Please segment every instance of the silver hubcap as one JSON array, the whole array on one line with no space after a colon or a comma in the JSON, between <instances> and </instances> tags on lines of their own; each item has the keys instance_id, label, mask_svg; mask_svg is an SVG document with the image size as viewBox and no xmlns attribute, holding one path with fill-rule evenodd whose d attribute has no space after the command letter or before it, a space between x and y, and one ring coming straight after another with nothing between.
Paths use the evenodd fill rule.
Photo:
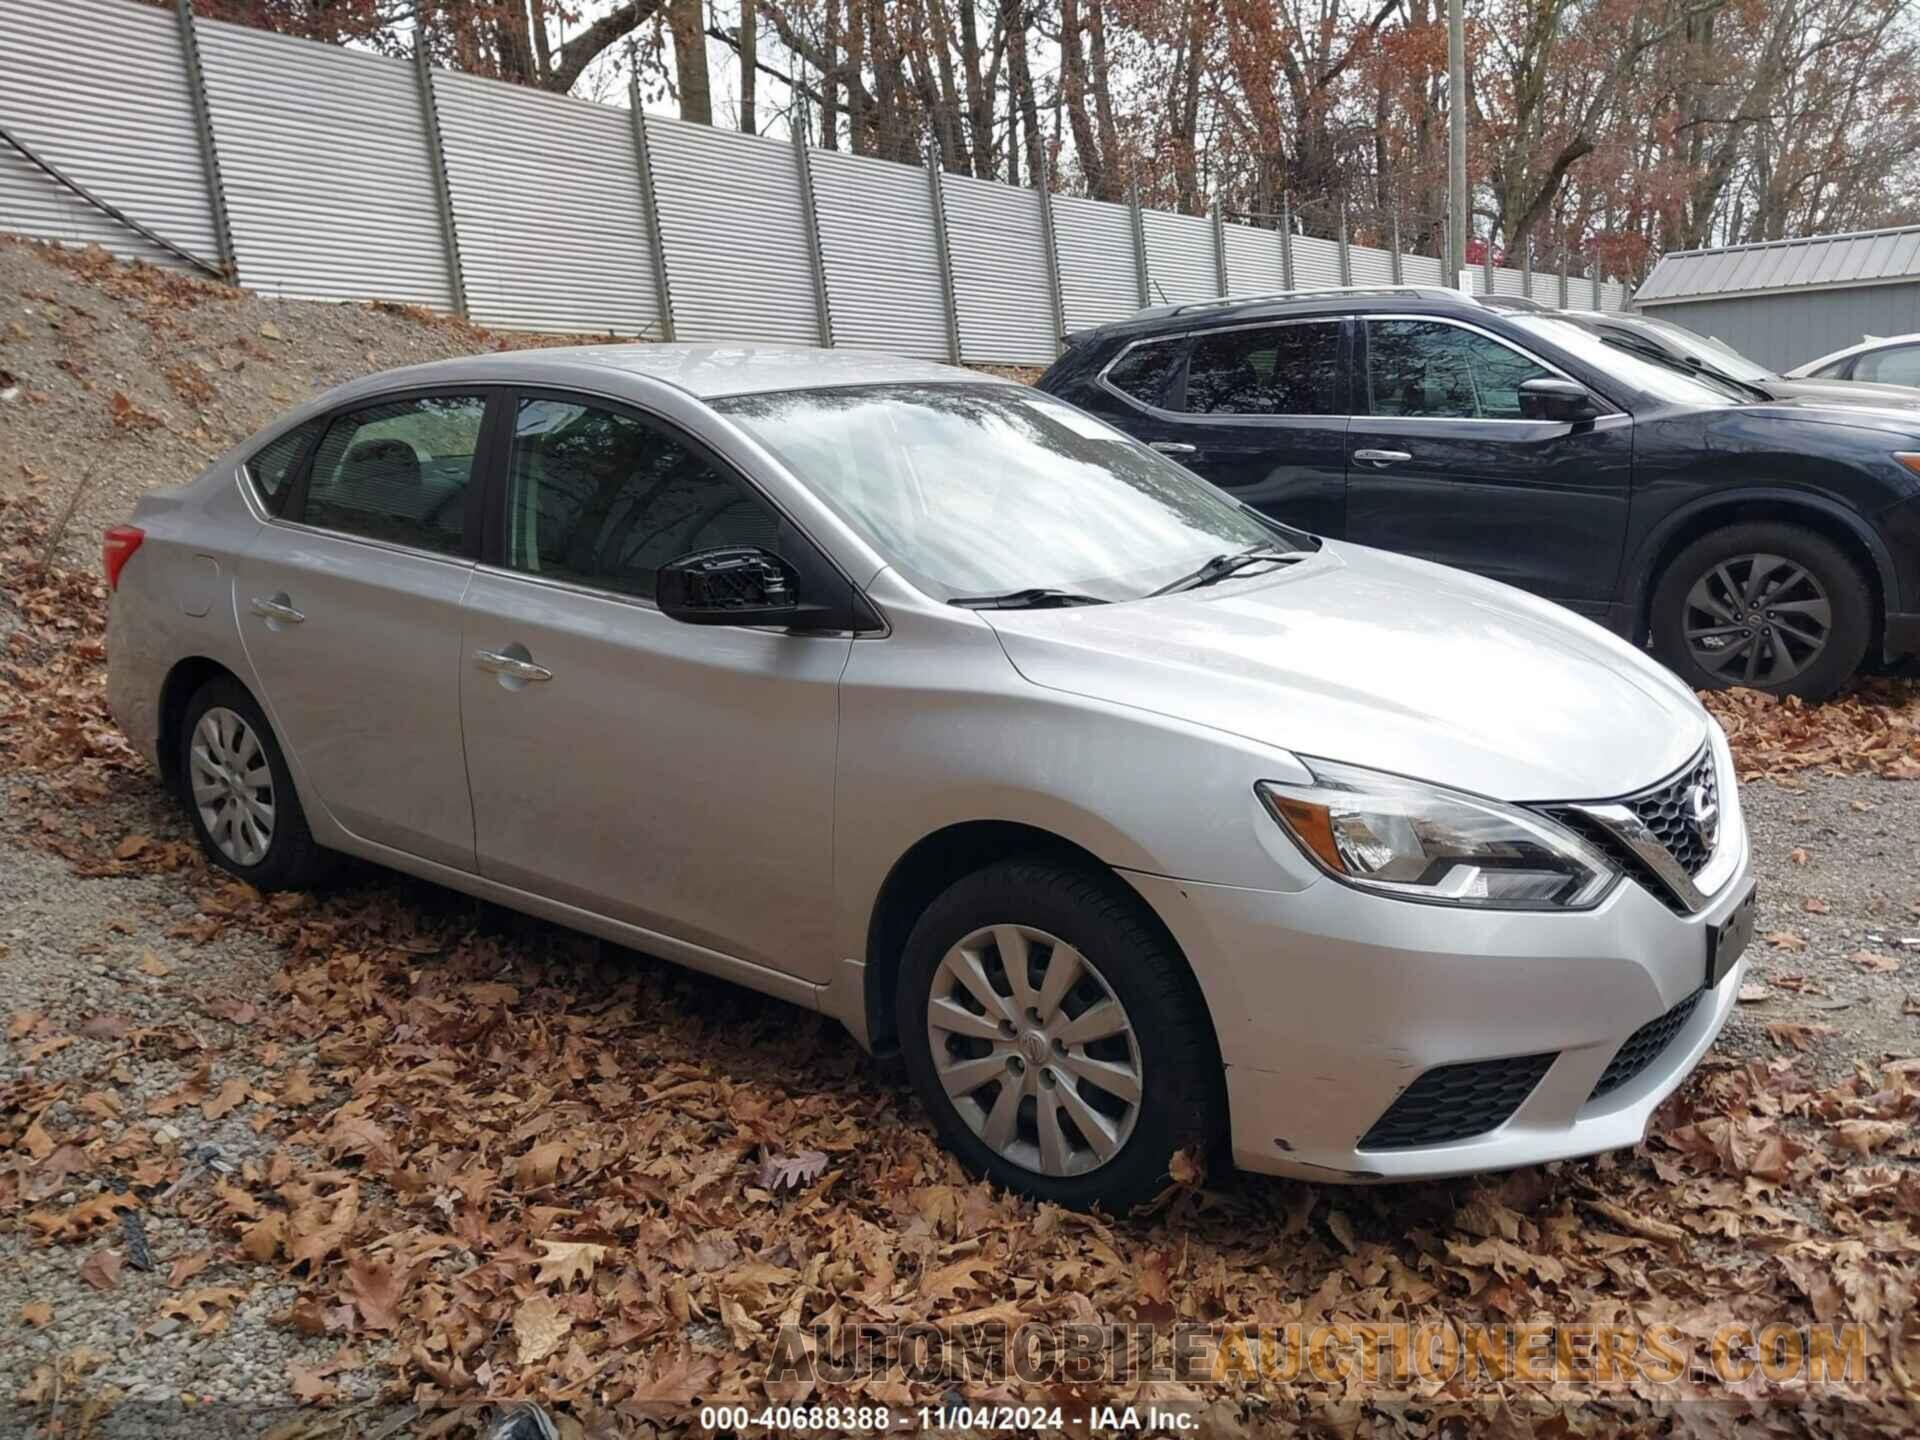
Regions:
<instances>
[{"instance_id":1,"label":"silver hubcap","mask_svg":"<svg viewBox=\"0 0 1920 1440\"><path fill-rule=\"evenodd\" d=\"M1139 1047L1127 1012L1098 969L1074 948L1044 931L1017 925L997 925L974 931L949 950L936 970L928 1002L928 1034L936 1075L962 1118L998 1155L1026 1169L1053 1177L1095 1170L1119 1153L1132 1133L1143 1091Z\"/></svg>"},{"instance_id":2,"label":"silver hubcap","mask_svg":"<svg viewBox=\"0 0 1920 1440\"><path fill-rule=\"evenodd\" d=\"M258 738L241 715L221 706L206 711L195 728L190 753L192 797L206 832L221 853L239 866L255 866L264 859L272 841L275 811L271 771Z\"/></svg>"},{"instance_id":3,"label":"silver hubcap","mask_svg":"<svg viewBox=\"0 0 1920 1440\"><path fill-rule=\"evenodd\" d=\"M1695 659L1716 678L1732 684L1773 685L1793 679L1815 661L1828 642L1832 621L1830 600L1817 580L1803 567L1778 555L1756 554L1731 558L1699 578L1688 593L1683 621L1687 643Z\"/></svg>"}]
</instances>

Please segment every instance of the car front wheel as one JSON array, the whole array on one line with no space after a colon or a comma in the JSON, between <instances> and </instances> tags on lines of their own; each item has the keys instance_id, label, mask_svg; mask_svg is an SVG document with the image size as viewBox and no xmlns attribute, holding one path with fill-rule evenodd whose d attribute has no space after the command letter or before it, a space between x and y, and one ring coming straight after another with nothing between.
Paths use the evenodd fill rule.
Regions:
<instances>
[{"instance_id":1,"label":"car front wheel","mask_svg":"<svg viewBox=\"0 0 1920 1440\"><path fill-rule=\"evenodd\" d=\"M1846 683L1864 659L1872 633L1872 600L1865 578L1845 553L1826 537L1787 523L1763 522L1730 526L1693 541L1665 570L1655 590L1651 617L1654 646L1661 659L1696 689L1742 686L1812 700L1825 699Z\"/></svg>"},{"instance_id":2,"label":"car front wheel","mask_svg":"<svg viewBox=\"0 0 1920 1440\"><path fill-rule=\"evenodd\" d=\"M964 878L933 902L914 929L903 954L897 1017L907 1067L944 1143L971 1169L1012 1190L1064 1205L1123 1212L1167 1187L1176 1150L1204 1152L1217 1131L1219 1064L1208 1021L1183 960L1120 881L1091 870L1044 861L1009 861Z\"/></svg>"}]
</instances>

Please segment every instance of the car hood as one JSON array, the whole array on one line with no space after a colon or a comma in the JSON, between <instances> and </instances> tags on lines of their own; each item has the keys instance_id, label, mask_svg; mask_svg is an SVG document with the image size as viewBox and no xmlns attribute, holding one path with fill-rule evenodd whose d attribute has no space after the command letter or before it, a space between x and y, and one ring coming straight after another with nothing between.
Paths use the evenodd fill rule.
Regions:
<instances>
[{"instance_id":1,"label":"car hood","mask_svg":"<svg viewBox=\"0 0 1920 1440\"><path fill-rule=\"evenodd\" d=\"M1920 388L1883 383L1808 379L1781 377L1766 383L1780 398L1806 400L1824 404L1893 408L1907 410L1920 407Z\"/></svg>"},{"instance_id":2,"label":"car hood","mask_svg":"<svg viewBox=\"0 0 1920 1440\"><path fill-rule=\"evenodd\" d=\"M1707 735L1707 716L1693 695L1665 670L1589 620L1519 591L1445 567L1331 541L1319 552L1284 571L1145 601L1054 610L985 612L1017 671L1036 685L1202 724L1293 752L1346 761L1508 800L1596 799L1628 793L1674 772L1696 753Z\"/></svg>"}]
</instances>

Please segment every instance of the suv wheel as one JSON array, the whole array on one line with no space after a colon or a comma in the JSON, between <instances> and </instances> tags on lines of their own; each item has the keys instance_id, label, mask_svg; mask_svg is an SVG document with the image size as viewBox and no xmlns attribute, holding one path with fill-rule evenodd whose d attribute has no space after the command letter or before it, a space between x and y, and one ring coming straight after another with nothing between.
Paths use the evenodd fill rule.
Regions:
<instances>
[{"instance_id":1,"label":"suv wheel","mask_svg":"<svg viewBox=\"0 0 1920 1440\"><path fill-rule=\"evenodd\" d=\"M206 855L216 864L261 890L304 887L323 876L329 855L313 840L282 753L259 706L237 681L224 677L207 681L188 702L181 728L179 772L191 822Z\"/></svg>"},{"instance_id":2,"label":"suv wheel","mask_svg":"<svg viewBox=\"0 0 1920 1440\"><path fill-rule=\"evenodd\" d=\"M1179 955L1143 918L1138 900L1107 875L1044 861L1009 861L961 879L927 909L906 943L897 1003L897 1021L908 1071L944 1142L971 1169L1012 1190L1079 1209L1097 1205L1121 1213L1166 1188L1174 1152L1186 1145L1203 1152L1218 1130L1218 1063L1208 1022Z\"/></svg>"},{"instance_id":3,"label":"suv wheel","mask_svg":"<svg viewBox=\"0 0 1920 1440\"><path fill-rule=\"evenodd\" d=\"M1737 525L1705 535L1681 552L1662 575L1654 594L1651 616L1654 648L1664 662L1695 688L1742 686L1814 700L1828 698L1850 678L1866 654L1872 630L1872 603L1866 580L1839 547L1825 537L1789 524L1766 522Z\"/></svg>"}]
</instances>

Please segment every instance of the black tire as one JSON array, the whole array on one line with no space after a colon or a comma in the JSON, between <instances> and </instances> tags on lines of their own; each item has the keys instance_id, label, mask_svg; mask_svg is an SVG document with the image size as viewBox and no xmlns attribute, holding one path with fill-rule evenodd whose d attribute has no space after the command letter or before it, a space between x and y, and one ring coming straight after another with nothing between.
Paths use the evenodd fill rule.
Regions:
<instances>
[{"instance_id":1,"label":"black tire","mask_svg":"<svg viewBox=\"0 0 1920 1440\"><path fill-rule=\"evenodd\" d=\"M230 677L223 676L207 681L188 701L179 731L178 776L189 820L205 853L214 864L263 891L309 887L325 877L332 867L333 854L317 844L312 836L283 755L265 715L246 688ZM217 708L241 717L256 739L270 776L270 790L265 795L273 810L271 832L260 858L248 863L227 853L211 831L194 794L196 738L204 718Z\"/></svg>"},{"instance_id":2,"label":"black tire","mask_svg":"<svg viewBox=\"0 0 1920 1440\"><path fill-rule=\"evenodd\" d=\"M1650 620L1655 653L1687 683L1700 690L1739 685L1809 700L1826 699L1847 683L1865 658L1873 630L1873 601L1866 577L1841 548L1825 536L1785 522L1750 522L1711 532L1682 549L1660 576L1653 595ZM1825 605L1826 627L1817 648L1806 639L1819 625L1804 607L1817 599ZM1777 557L1787 565L1766 570L1754 557ZM1735 595L1750 601L1745 613L1723 602ZM1789 612L1770 609L1768 598L1803 608ZM1799 576L1783 584L1780 576Z\"/></svg>"},{"instance_id":3,"label":"black tire","mask_svg":"<svg viewBox=\"0 0 1920 1440\"><path fill-rule=\"evenodd\" d=\"M1184 960L1121 881L1094 869L1038 858L1001 862L959 880L929 906L911 932L902 959L895 1011L906 1069L943 1142L969 1169L1010 1190L1071 1208L1125 1213L1168 1187L1173 1156L1184 1147L1200 1158L1211 1153L1224 1119L1223 1079L1211 1026ZM936 1074L928 1016L935 978L948 951L975 932L994 925L1017 925L1045 932L1077 950L1099 972L1089 979L1119 1001L1132 1025L1141 1091L1129 1132L1115 1154L1082 1173L1053 1175L1012 1162L975 1133ZM1043 1064L1036 1080L1065 1073ZM1075 1002L1075 991L1060 1004L1063 1015ZM1022 1126L1033 1124L1031 1111L1022 1111ZM1076 1098L1088 1093L1074 1080Z\"/></svg>"}]
</instances>

